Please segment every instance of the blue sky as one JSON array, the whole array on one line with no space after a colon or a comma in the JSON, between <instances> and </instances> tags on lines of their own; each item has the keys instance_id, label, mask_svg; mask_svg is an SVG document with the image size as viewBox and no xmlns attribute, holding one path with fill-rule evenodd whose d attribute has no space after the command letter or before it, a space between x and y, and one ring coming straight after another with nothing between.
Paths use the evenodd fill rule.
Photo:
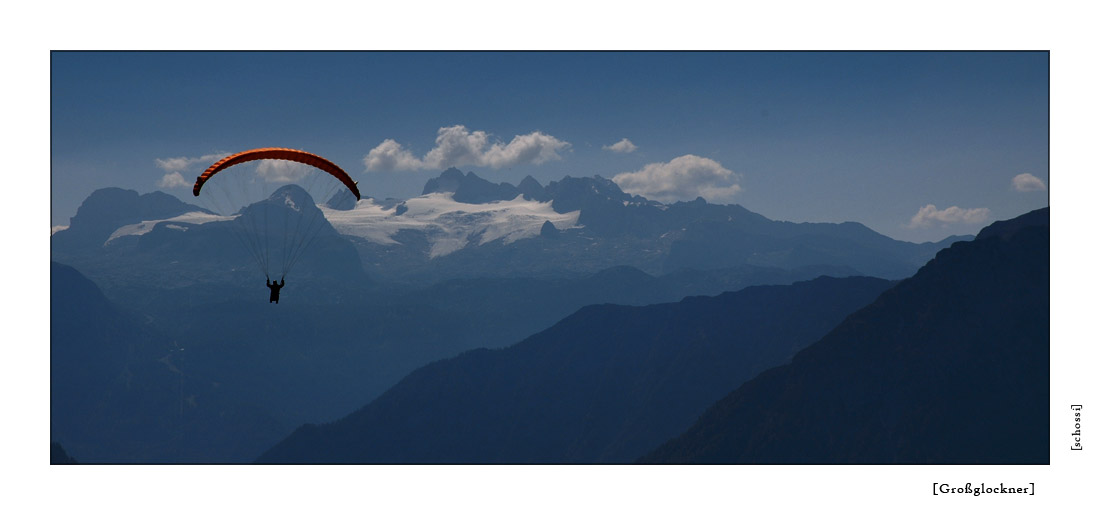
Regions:
<instances>
[{"instance_id":1,"label":"blue sky","mask_svg":"<svg viewBox=\"0 0 1100 515\"><path fill-rule=\"evenodd\" d=\"M627 190L663 201L690 200L699 194L716 203L736 203L774 219L797 221L858 221L890 237L912 241L937 240L952 234L972 234L988 223L1048 205L1048 53L786 52L473 53L345 52L326 53L54 52L51 57L52 225L66 225L83 199L97 188L116 186L145 192L162 189L190 202L190 181L219 155L263 146L284 146L315 152L339 164L357 180L364 195L403 198L418 195L425 181L450 164L493 181L517 183L528 174L545 184L566 175L610 177Z\"/></svg>"}]
</instances>

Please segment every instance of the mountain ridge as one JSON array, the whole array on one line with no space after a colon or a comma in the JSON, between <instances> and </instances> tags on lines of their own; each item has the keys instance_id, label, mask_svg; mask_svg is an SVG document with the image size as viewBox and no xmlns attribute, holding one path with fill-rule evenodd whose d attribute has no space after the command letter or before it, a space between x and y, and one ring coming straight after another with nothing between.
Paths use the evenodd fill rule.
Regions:
<instances>
[{"instance_id":1,"label":"mountain ridge","mask_svg":"<svg viewBox=\"0 0 1100 515\"><path fill-rule=\"evenodd\" d=\"M676 302L633 307L610 304L587 305L551 327L512 346L499 349L474 349L420 368L366 406L333 423L303 426L258 459L263 463L626 463L647 447L687 425L728 385L743 381L768 364L781 362L803 345L817 338L850 312L873 298L892 283L881 279L858 277L841 279L822 277L788 286L754 286L712 297L694 296ZM622 269L609 274L641 272Z\"/></svg>"},{"instance_id":2,"label":"mountain ridge","mask_svg":"<svg viewBox=\"0 0 1100 515\"><path fill-rule=\"evenodd\" d=\"M665 204L625 193L612 181L601 177L566 177L543 186L529 176L522 183L524 191L505 183L498 185L452 168L428 182L424 190L426 195L450 193L456 202L464 194L474 207L516 201L549 202L556 214L578 213L575 226L564 227L552 221L557 231L527 231L523 237L502 241L468 240L457 252L435 253L430 237L412 230L395 230L383 242L353 238L363 257L364 267L374 275L427 284L445 278L484 276L565 276L591 272L626 264L655 275L685 269L716 269L745 264L786 268L822 264L852 267L863 274L896 279L909 276L940 249L967 236L950 237L939 242L913 243L894 240L855 222L824 223L772 221L737 204L714 205L702 199ZM461 202L452 209L463 210Z\"/></svg>"},{"instance_id":3,"label":"mountain ridge","mask_svg":"<svg viewBox=\"0 0 1100 515\"><path fill-rule=\"evenodd\" d=\"M690 269L718 269L747 265L793 269L811 264L850 267L861 274L896 279L909 276L940 249L966 236L919 244L894 240L857 223L795 223L770 220L735 204L717 205L701 200L663 204L623 192L614 182L602 177L566 177L543 186L528 176L518 188L507 183L497 184L453 168L427 181L421 198L380 201L367 197L357 204L345 196L335 195L325 203L329 223L355 250L360 266L372 280L425 285L451 278L496 277L577 277L625 264L655 275ZM160 220L186 212L200 212L201 208L182 203L166 194L144 194L109 188L91 194L69 228L52 235L54 257L79 266L98 280L102 267L96 263L106 251L101 244L124 224L146 223L142 229L119 234L110 243L117 246L127 233L143 248L194 239L187 232L215 232L233 221L185 219L171 223ZM216 246L225 259L240 261L239 253L228 243ZM164 202L156 213L138 207L134 198L146 203ZM160 264L135 261L128 265L135 270ZM127 202L101 202L105 197L133 197ZM120 212L89 217L116 204Z\"/></svg>"},{"instance_id":4,"label":"mountain ridge","mask_svg":"<svg viewBox=\"0 0 1100 515\"><path fill-rule=\"evenodd\" d=\"M264 440L277 441L277 435L287 430L269 414L226 398L222 388L200 376L191 378L190 354L187 349L152 326L145 317L116 306L105 297L95 283L70 266L51 261L50 380L50 441L64 442L65 450L80 458L81 463L150 463L239 462L263 450ZM248 431L226 431L247 426Z\"/></svg>"},{"instance_id":5,"label":"mountain ridge","mask_svg":"<svg viewBox=\"0 0 1100 515\"><path fill-rule=\"evenodd\" d=\"M957 242L942 251L911 278L902 281L812 345L797 354L790 364L770 369L735 390L707 410L691 428L640 458L643 463L885 463L998 464L1049 463L1049 211L1048 207L988 226L972 242Z\"/></svg>"}]
</instances>

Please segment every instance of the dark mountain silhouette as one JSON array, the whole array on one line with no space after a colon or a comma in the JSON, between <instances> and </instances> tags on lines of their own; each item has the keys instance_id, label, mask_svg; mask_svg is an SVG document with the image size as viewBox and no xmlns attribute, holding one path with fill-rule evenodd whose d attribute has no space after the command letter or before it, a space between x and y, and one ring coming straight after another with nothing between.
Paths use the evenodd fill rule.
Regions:
<instances>
[{"instance_id":1,"label":"dark mountain silhouette","mask_svg":"<svg viewBox=\"0 0 1100 515\"><path fill-rule=\"evenodd\" d=\"M78 464L78 462L68 454L60 444L56 442L51 442L51 447L50 464L52 465L56 464L61 465L69 465Z\"/></svg>"},{"instance_id":2,"label":"dark mountain silhouette","mask_svg":"<svg viewBox=\"0 0 1100 515\"><path fill-rule=\"evenodd\" d=\"M642 458L645 463L839 463L1040 464L1049 462L1049 208L986 227L972 242L959 242L942 251L913 277L898 284L785 365L764 372L714 405L688 430Z\"/></svg>"},{"instance_id":3,"label":"dark mountain silhouette","mask_svg":"<svg viewBox=\"0 0 1100 515\"><path fill-rule=\"evenodd\" d=\"M153 192L139 195L136 191L113 188L104 188L95 191L80 205L75 216L71 218L68 229L54 234L51 241L55 250L66 251L74 251L82 248L101 246L114 231L120 227L148 220L166 219L186 213L196 211L210 213L206 209L184 203L172 196L161 192Z\"/></svg>"},{"instance_id":4,"label":"dark mountain silhouette","mask_svg":"<svg viewBox=\"0 0 1100 515\"><path fill-rule=\"evenodd\" d=\"M838 279L824 277L788 286L758 286L714 297L692 297L677 303L635 307L612 305L589 306L514 346L498 350L477 350L418 369L366 407L333 424L304 426L259 458L262 463L307 463L489 463L628 462L644 451L687 427L705 407L755 373L789 358L794 352L820 337L853 310L867 303L890 285L886 280L862 277ZM618 269L607 274L640 274L637 270Z\"/></svg>"},{"instance_id":5,"label":"dark mountain silhouette","mask_svg":"<svg viewBox=\"0 0 1100 515\"><path fill-rule=\"evenodd\" d=\"M329 208L341 210L351 210L356 205L357 201L353 193L347 189L340 189L328 199L325 204Z\"/></svg>"},{"instance_id":6,"label":"dark mountain silhouette","mask_svg":"<svg viewBox=\"0 0 1100 515\"><path fill-rule=\"evenodd\" d=\"M229 462L253 457L287 430L267 414L248 406L241 406L225 395L225 389L200 375L192 376L186 349L134 316L114 307L91 281L71 267L51 262L51 295L50 342L51 363L50 416L51 441L62 442L84 463Z\"/></svg>"},{"instance_id":7,"label":"dark mountain silhouette","mask_svg":"<svg viewBox=\"0 0 1100 515\"><path fill-rule=\"evenodd\" d=\"M1046 208L1033 211L1012 219L995 222L981 230L975 239L999 238L1005 240L1011 239L1017 233L1022 230L1032 227L1049 227L1049 208Z\"/></svg>"},{"instance_id":8,"label":"dark mountain silhouette","mask_svg":"<svg viewBox=\"0 0 1100 515\"><path fill-rule=\"evenodd\" d=\"M595 211L595 220L601 215L606 215L611 212L611 208L626 207L632 202L638 205L650 206L655 207L661 204L643 198L625 193L612 181L597 175L593 177L582 177L578 178L567 176L559 181L553 181L543 189L548 197L554 201L554 210L563 213L580 210L582 214L586 211Z\"/></svg>"},{"instance_id":9,"label":"dark mountain silhouette","mask_svg":"<svg viewBox=\"0 0 1100 515\"><path fill-rule=\"evenodd\" d=\"M560 231L548 219L542 226L540 230L540 236L550 238L555 238L560 236Z\"/></svg>"},{"instance_id":10,"label":"dark mountain silhouette","mask_svg":"<svg viewBox=\"0 0 1100 515\"><path fill-rule=\"evenodd\" d=\"M102 390L125 370L132 350L131 343L145 336L113 307L94 283L71 267L51 262L51 384L54 393L70 390L73 394ZM68 414L77 413L88 404L78 398L55 394L52 398L53 420L56 426Z\"/></svg>"},{"instance_id":11,"label":"dark mountain silhouette","mask_svg":"<svg viewBox=\"0 0 1100 515\"><path fill-rule=\"evenodd\" d=\"M528 174L520 183L517 188L524 196L527 199L532 200L536 200L541 202L545 202L551 199L549 195L538 181Z\"/></svg>"},{"instance_id":12,"label":"dark mountain silhouette","mask_svg":"<svg viewBox=\"0 0 1100 515\"><path fill-rule=\"evenodd\" d=\"M496 184L479 177L472 172L464 174L459 170L452 167L443 172L438 178L430 179L423 189L422 194L441 192L452 192L454 200L462 203L477 204L505 200L511 200L520 195L519 189L508 183Z\"/></svg>"}]
</instances>

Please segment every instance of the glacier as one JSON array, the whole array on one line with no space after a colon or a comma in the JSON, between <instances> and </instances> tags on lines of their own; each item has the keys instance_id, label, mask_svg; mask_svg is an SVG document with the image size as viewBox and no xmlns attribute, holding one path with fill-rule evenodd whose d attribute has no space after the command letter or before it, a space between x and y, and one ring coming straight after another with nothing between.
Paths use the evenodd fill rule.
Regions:
<instances>
[{"instance_id":1,"label":"glacier","mask_svg":"<svg viewBox=\"0 0 1100 515\"><path fill-rule=\"evenodd\" d=\"M238 215L225 216L195 211L175 216L171 218L156 220L144 221L134 224L125 225L117 229L109 236L104 245L115 239L125 236L138 236L143 235L149 232L158 224L164 222L173 222L193 224L202 224L210 222L225 221L235 219ZM184 229L178 226L173 228Z\"/></svg>"},{"instance_id":2,"label":"glacier","mask_svg":"<svg viewBox=\"0 0 1100 515\"><path fill-rule=\"evenodd\" d=\"M361 200L350 210L338 210L319 205L327 219L339 233L360 238L382 245L397 245L392 236L403 230L423 231L431 244L429 253L431 258L443 256L462 249L473 239L480 245L500 239L507 244L525 238L537 236L545 222L549 221L559 230L577 229L580 210L561 214L553 210L552 203L525 199L519 194L512 200L475 204L468 204L455 201L451 192L436 192L409 199L398 205L389 204L388 208L370 198ZM408 209L397 215L399 205Z\"/></svg>"}]
</instances>

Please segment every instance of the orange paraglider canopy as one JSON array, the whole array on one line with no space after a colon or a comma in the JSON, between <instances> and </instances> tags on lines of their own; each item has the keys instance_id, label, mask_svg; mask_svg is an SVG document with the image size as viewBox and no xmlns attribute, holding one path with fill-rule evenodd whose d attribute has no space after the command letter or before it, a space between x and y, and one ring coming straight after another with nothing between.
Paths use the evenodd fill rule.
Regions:
<instances>
[{"instance_id":1,"label":"orange paraglider canopy","mask_svg":"<svg viewBox=\"0 0 1100 515\"><path fill-rule=\"evenodd\" d=\"M217 173L234 165L256 160L272 159L293 161L309 165L322 170L335 177L348 187L359 201L360 194L356 184L339 166L320 156L304 151L286 148L273 148L261 148L249 150L228 156L213 164L198 176L193 188L193 196L198 196L204 183Z\"/></svg>"}]
</instances>

